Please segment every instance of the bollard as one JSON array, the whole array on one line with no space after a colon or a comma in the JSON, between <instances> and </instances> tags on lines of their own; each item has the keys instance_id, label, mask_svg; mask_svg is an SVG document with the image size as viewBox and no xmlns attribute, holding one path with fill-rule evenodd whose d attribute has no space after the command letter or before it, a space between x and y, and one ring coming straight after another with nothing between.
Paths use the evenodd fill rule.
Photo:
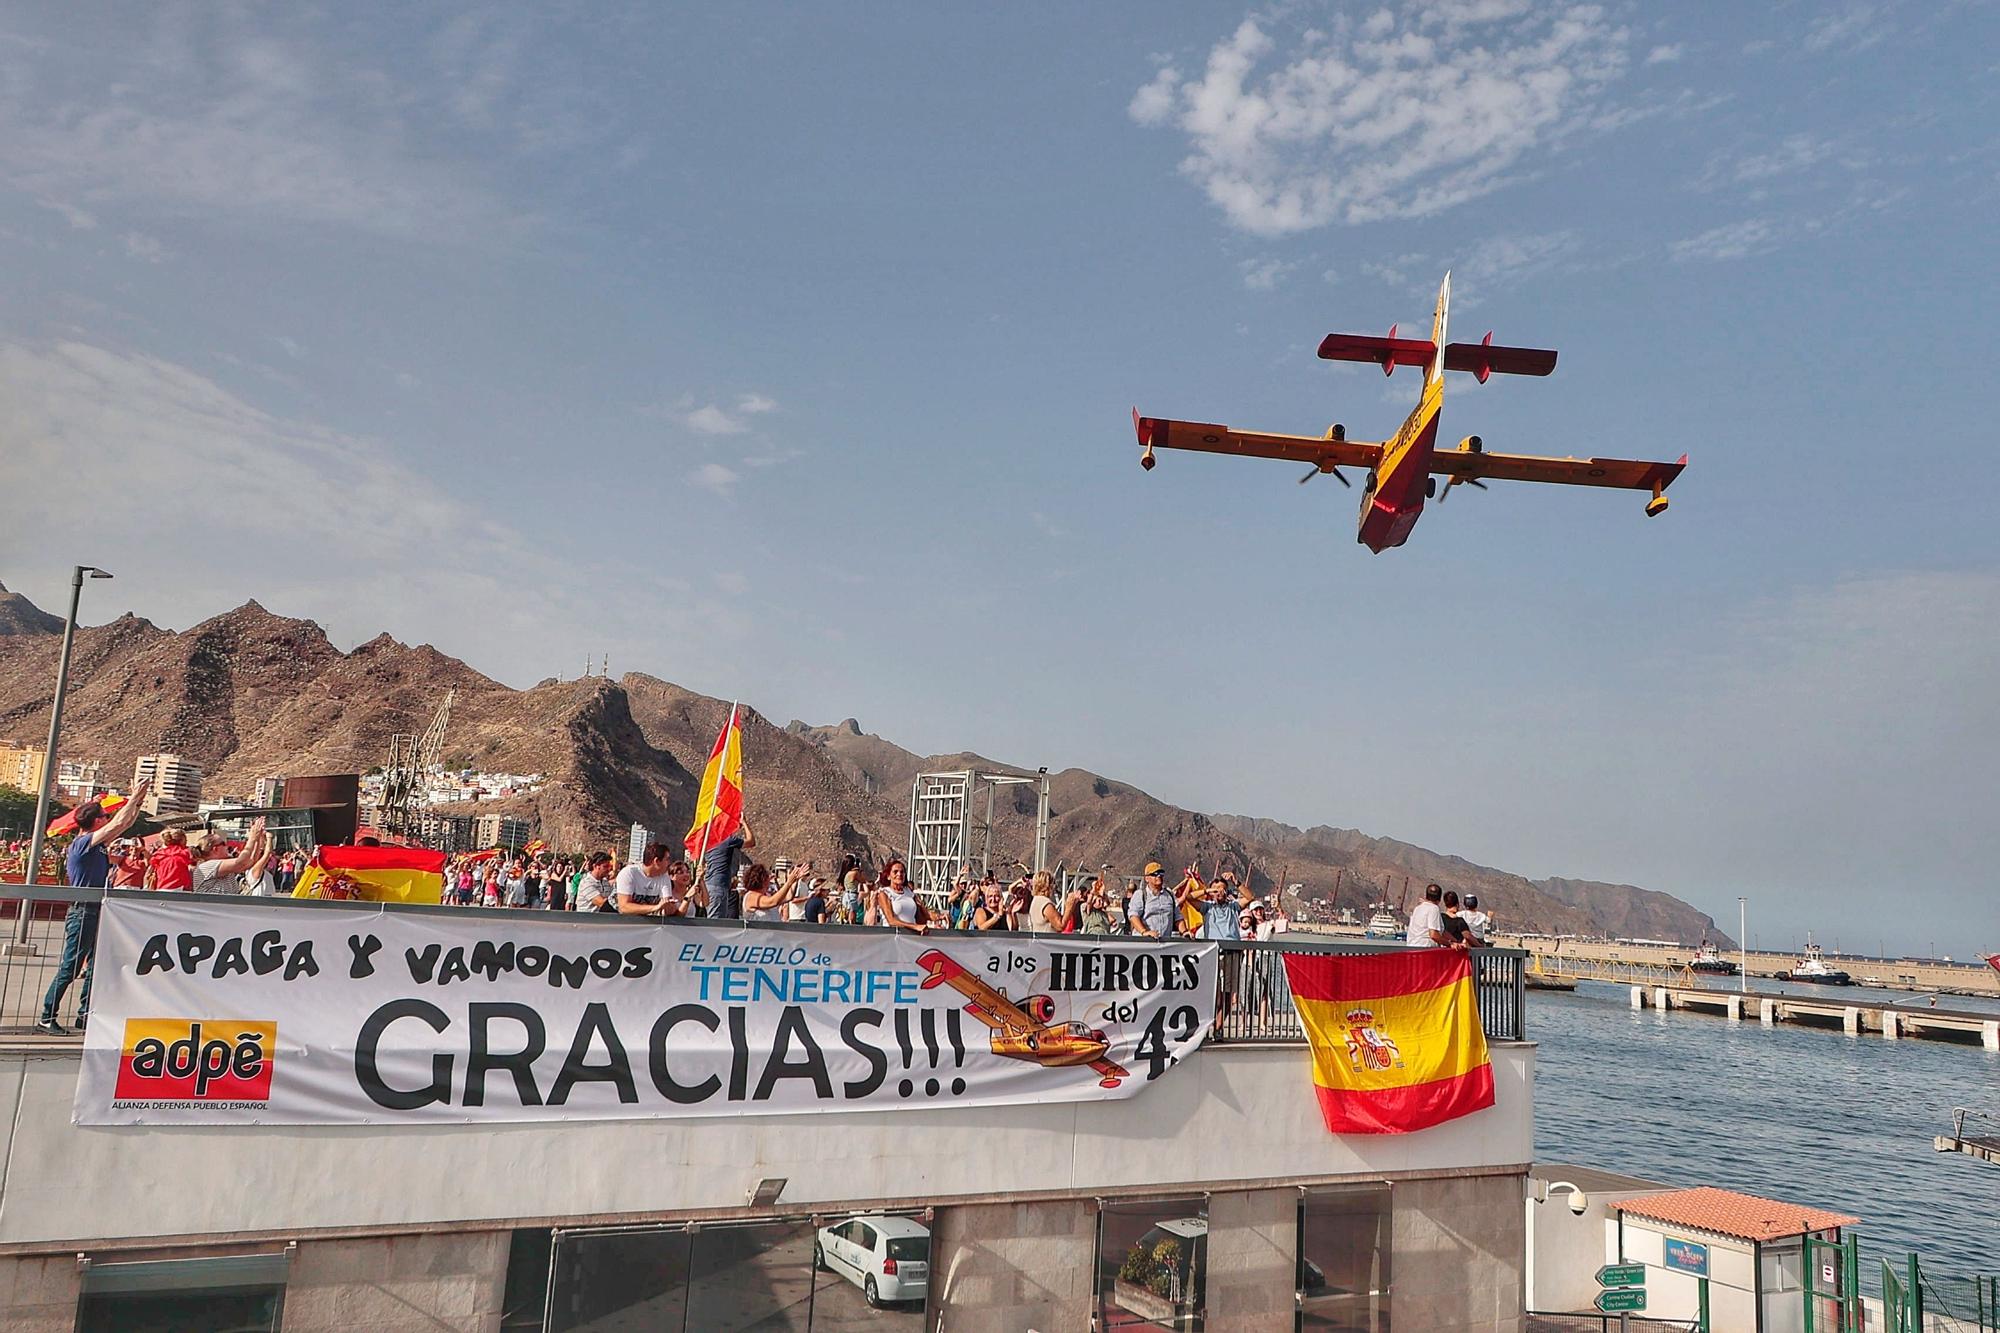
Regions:
<instances>
[{"instance_id":1,"label":"bollard","mask_svg":"<svg viewBox=\"0 0 2000 1333\"><path fill-rule=\"evenodd\" d=\"M1776 1002L1768 998L1759 999L1759 1012L1760 1022L1766 1026L1774 1025L1776 1021Z\"/></svg>"}]
</instances>

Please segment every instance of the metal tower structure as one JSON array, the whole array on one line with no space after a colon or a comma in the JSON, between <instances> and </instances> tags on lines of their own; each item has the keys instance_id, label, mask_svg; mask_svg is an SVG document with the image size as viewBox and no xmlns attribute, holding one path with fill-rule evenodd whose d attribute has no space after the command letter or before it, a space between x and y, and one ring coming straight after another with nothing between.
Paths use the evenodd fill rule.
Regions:
<instances>
[{"instance_id":1,"label":"metal tower structure","mask_svg":"<svg viewBox=\"0 0 2000 1333\"><path fill-rule=\"evenodd\" d=\"M992 836L997 794L1002 787L1034 785L1039 793L1032 870L1046 868L1049 809L1049 771L1043 767L1034 776L979 772L975 770L918 774L913 782L908 857L909 878L913 888L927 896L945 896L959 867L976 865L982 874L993 866Z\"/></svg>"},{"instance_id":2,"label":"metal tower structure","mask_svg":"<svg viewBox=\"0 0 2000 1333\"><path fill-rule=\"evenodd\" d=\"M389 754L383 770L383 790L378 816L383 832L405 837L414 831L418 792L423 782L441 768L444 741L455 690L448 690L445 699L421 737L406 733L395 733L390 737Z\"/></svg>"}]
</instances>

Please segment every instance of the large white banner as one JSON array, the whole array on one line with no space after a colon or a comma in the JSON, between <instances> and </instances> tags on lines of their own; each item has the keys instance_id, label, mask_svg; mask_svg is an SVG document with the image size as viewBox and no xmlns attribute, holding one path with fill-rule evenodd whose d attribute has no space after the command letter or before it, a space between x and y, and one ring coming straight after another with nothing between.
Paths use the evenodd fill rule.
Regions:
<instances>
[{"instance_id":1,"label":"large white banner","mask_svg":"<svg viewBox=\"0 0 2000 1333\"><path fill-rule=\"evenodd\" d=\"M1207 1037L1214 1014L1218 946L1184 941L1103 944L1065 935L920 936L883 930L748 927L515 912L329 908L261 900L109 896L102 911L92 1009L73 1119L84 1125L409 1123L741 1115L1130 1097L1163 1075Z\"/></svg>"}]
</instances>

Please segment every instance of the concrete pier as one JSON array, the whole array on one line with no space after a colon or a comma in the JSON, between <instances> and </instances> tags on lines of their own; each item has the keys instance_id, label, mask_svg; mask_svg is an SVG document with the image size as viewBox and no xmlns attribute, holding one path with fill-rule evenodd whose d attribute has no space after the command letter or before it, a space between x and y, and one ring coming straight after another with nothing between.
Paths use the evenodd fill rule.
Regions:
<instances>
[{"instance_id":1,"label":"concrete pier","mask_svg":"<svg viewBox=\"0 0 2000 1333\"><path fill-rule=\"evenodd\" d=\"M1754 1002L1759 1023L1767 1027L1782 1023L1836 1027L1847 1035L1878 1034L1885 1039L1930 1039L2000 1051L2000 1018L1981 1013L1943 1009L1904 1007L1886 1003L1858 1003L1854 994L1786 994L1709 990L1698 987L1630 986L1630 1002L1634 1009L1687 1010L1714 1014L1734 1023L1744 1021L1750 1004Z\"/></svg>"}]
</instances>

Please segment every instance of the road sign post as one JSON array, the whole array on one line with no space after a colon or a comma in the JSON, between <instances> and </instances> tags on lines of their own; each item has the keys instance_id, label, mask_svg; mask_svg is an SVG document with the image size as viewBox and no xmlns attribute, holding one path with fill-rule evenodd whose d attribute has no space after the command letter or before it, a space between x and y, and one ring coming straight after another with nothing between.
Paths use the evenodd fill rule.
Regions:
<instances>
[{"instance_id":1,"label":"road sign post","mask_svg":"<svg viewBox=\"0 0 2000 1333\"><path fill-rule=\"evenodd\" d=\"M1596 1272L1596 1281L1602 1289L1593 1303L1599 1312L1619 1314L1621 1333L1629 1327L1629 1313L1647 1309L1645 1285L1646 1270L1642 1263L1622 1263L1602 1265Z\"/></svg>"}]
</instances>

